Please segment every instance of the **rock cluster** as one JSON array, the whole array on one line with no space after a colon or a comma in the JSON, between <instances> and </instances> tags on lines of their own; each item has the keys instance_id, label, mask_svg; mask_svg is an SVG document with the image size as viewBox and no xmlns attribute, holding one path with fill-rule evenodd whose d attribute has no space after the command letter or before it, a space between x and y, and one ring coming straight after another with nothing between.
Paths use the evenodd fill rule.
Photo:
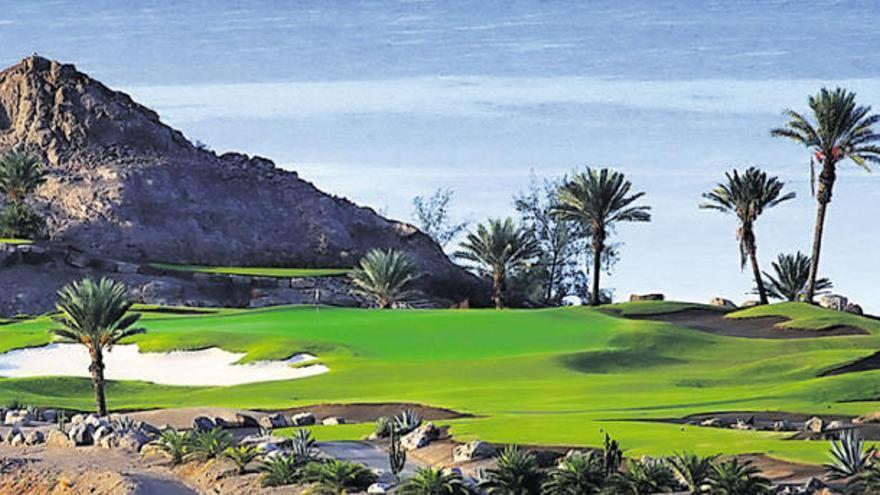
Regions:
<instances>
[{"instance_id":1,"label":"rock cluster","mask_svg":"<svg viewBox=\"0 0 880 495\"><path fill-rule=\"evenodd\" d=\"M145 422L132 420L125 416L99 417L93 414L85 415L79 414L72 417L66 431L67 437L74 446L84 446L93 445L105 448L116 448L125 449L137 452L147 443L158 436L160 432L157 428Z\"/></svg>"}]
</instances>

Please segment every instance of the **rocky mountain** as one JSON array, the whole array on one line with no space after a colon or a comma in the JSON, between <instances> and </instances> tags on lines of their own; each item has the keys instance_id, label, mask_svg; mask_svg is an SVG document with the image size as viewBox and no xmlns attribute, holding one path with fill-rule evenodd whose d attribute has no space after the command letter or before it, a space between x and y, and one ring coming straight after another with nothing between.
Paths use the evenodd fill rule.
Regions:
<instances>
[{"instance_id":1,"label":"rocky mountain","mask_svg":"<svg viewBox=\"0 0 880 495\"><path fill-rule=\"evenodd\" d=\"M182 133L162 123L157 113L133 101L128 95L110 89L70 65L32 56L0 73L0 151L14 148L30 150L44 157L51 170L48 181L38 190L37 200L48 221L48 237L52 242L104 257L125 261L247 266L350 267L370 248L396 248L407 252L425 273L420 286L434 295L457 301L474 296L481 283L449 260L438 245L412 225L384 218L372 210L324 193L292 172L279 169L268 159L235 153L217 154L194 146Z\"/></svg>"}]
</instances>

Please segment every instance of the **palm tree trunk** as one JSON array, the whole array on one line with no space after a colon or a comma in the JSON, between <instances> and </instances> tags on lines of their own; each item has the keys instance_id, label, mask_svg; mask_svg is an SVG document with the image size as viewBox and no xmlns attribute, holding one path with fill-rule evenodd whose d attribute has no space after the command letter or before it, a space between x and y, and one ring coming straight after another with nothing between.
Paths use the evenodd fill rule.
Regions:
<instances>
[{"instance_id":1,"label":"palm tree trunk","mask_svg":"<svg viewBox=\"0 0 880 495\"><path fill-rule=\"evenodd\" d=\"M762 277L761 271L757 260L756 249L753 244L749 252L753 273L757 287L759 296L760 304L768 304L768 299Z\"/></svg>"},{"instance_id":2,"label":"palm tree trunk","mask_svg":"<svg viewBox=\"0 0 880 495\"><path fill-rule=\"evenodd\" d=\"M819 178L816 196L818 204L816 221L814 231L811 262L808 281L805 292L805 298L806 302L813 302L822 242L827 205L831 202L832 190L836 177L835 162L830 162L825 164Z\"/></svg>"},{"instance_id":3,"label":"palm tree trunk","mask_svg":"<svg viewBox=\"0 0 880 495\"><path fill-rule=\"evenodd\" d=\"M495 304L495 309L503 309L503 278L504 280L503 272L501 268L496 268L493 272L493 300Z\"/></svg>"},{"instance_id":4,"label":"palm tree trunk","mask_svg":"<svg viewBox=\"0 0 880 495\"><path fill-rule=\"evenodd\" d=\"M549 269L549 273L547 287L545 297L545 304L549 306L551 302L553 294L553 289L556 283L557 272L558 256L558 251L554 248Z\"/></svg>"},{"instance_id":5,"label":"palm tree trunk","mask_svg":"<svg viewBox=\"0 0 880 495\"><path fill-rule=\"evenodd\" d=\"M102 417L107 415L106 401L104 389L105 385L103 355L100 349L89 348L92 362L89 368L94 387L96 403L97 414Z\"/></svg>"},{"instance_id":6,"label":"palm tree trunk","mask_svg":"<svg viewBox=\"0 0 880 495\"><path fill-rule=\"evenodd\" d=\"M602 255L604 250L604 232L597 230L593 234L592 242L593 254L593 268L590 306L598 306L600 303L600 282Z\"/></svg>"}]
</instances>

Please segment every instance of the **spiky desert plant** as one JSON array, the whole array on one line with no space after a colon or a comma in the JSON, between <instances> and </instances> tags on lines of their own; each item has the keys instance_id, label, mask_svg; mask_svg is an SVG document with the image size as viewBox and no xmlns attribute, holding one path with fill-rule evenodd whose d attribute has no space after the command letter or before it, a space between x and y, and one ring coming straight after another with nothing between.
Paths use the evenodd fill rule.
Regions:
<instances>
[{"instance_id":1,"label":"spiky desert plant","mask_svg":"<svg viewBox=\"0 0 880 495\"><path fill-rule=\"evenodd\" d=\"M167 428L160 432L159 436L154 442L157 448L168 455L174 465L181 464L190 451L191 443L191 436L190 432L179 432L171 428Z\"/></svg>"},{"instance_id":2,"label":"spiky desert plant","mask_svg":"<svg viewBox=\"0 0 880 495\"><path fill-rule=\"evenodd\" d=\"M384 416L378 418L375 423L374 432L375 435L380 438L388 437L392 429L395 425L395 421L394 418Z\"/></svg>"},{"instance_id":3,"label":"spiky desert plant","mask_svg":"<svg viewBox=\"0 0 880 495\"><path fill-rule=\"evenodd\" d=\"M771 264L774 274L764 273L765 278L767 279L766 288L769 297L787 301L797 301L804 297L809 278L810 264L810 258L799 251L794 254L779 254L776 261ZM826 278L816 279L814 294L820 294L832 288L832 282Z\"/></svg>"},{"instance_id":4,"label":"spiky desert plant","mask_svg":"<svg viewBox=\"0 0 880 495\"><path fill-rule=\"evenodd\" d=\"M316 460L320 457L317 447L317 443L309 429L301 428L296 430L292 438L290 454L297 459L303 464Z\"/></svg>"},{"instance_id":5,"label":"spiky desert plant","mask_svg":"<svg viewBox=\"0 0 880 495\"><path fill-rule=\"evenodd\" d=\"M255 446L247 445L238 445L236 446L228 447L223 452L223 457L230 460L236 466L238 474L245 474L248 465L259 457L260 452Z\"/></svg>"},{"instance_id":6,"label":"spiky desert plant","mask_svg":"<svg viewBox=\"0 0 880 495\"><path fill-rule=\"evenodd\" d=\"M622 222L647 222L651 219L649 206L633 206L643 196L645 192L630 193L632 185L624 174L607 168L595 169L588 167L585 172L576 174L560 188L558 195L558 204L553 209L554 214L564 220L576 222L582 225L583 231L589 235L592 249L593 265L590 305L600 305L600 280L603 257L607 248L608 237L615 224Z\"/></svg>"},{"instance_id":7,"label":"spiky desert plant","mask_svg":"<svg viewBox=\"0 0 880 495\"><path fill-rule=\"evenodd\" d=\"M214 429L203 431L197 431L192 436L189 457L202 460L213 459L222 456L227 449L235 445L234 439L230 433L220 428L212 428Z\"/></svg>"},{"instance_id":8,"label":"spiky desert plant","mask_svg":"<svg viewBox=\"0 0 880 495\"><path fill-rule=\"evenodd\" d=\"M358 266L348 275L355 287L355 293L373 301L379 308L384 309L390 308L395 303L411 300L415 293L411 287L413 282L419 275L417 268L408 255L400 251L391 249L387 250L373 249L366 254L360 261Z\"/></svg>"},{"instance_id":9,"label":"spiky desert plant","mask_svg":"<svg viewBox=\"0 0 880 495\"><path fill-rule=\"evenodd\" d=\"M4 194L10 202L18 204L23 203L27 196L34 192L39 185L45 182L46 174L42 161L34 155L26 152L10 152L0 157L0 193Z\"/></svg>"},{"instance_id":10,"label":"spiky desert plant","mask_svg":"<svg viewBox=\"0 0 880 495\"><path fill-rule=\"evenodd\" d=\"M608 479L619 471L623 460L623 453L618 441L614 439L606 432L604 436L603 449L602 453L603 463L604 478Z\"/></svg>"},{"instance_id":11,"label":"spiky desert plant","mask_svg":"<svg viewBox=\"0 0 880 495\"><path fill-rule=\"evenodd\" d=\"M726 461L714 463L712 472L709 477L710 493L714 495L764 495L768 493L771 486L769 480L760 475L760 470L750 461L741 462L734 458Z\"/></svg>"},{"instance_id":12,"label":"spiky desert plant","mask_svg":"<svg viewBox=\"0 0 880 495\"><path fill-rule=\"evenodd\" d=\"M620 472L610 478L609 483L617 493L624 493L632 495L647 495L672 492L679 488L679 483L672 468L664 459L644 458L640 460L633 460L628 462L626 472Z\"/></svg>"},{"instance_id":13,"label":"spiky desert plant","mask_svg":"<svg viewBox=\"0 0 880 495\"><path fill-rule=\"evenodd\" d=\"M543 480L543 475L533 454L529 452L522 450L515 446L508 446L502 452L497 459L496 467L486 471L485 480L479 485L489 495L536 495L540 493Z\"/></svg>"},{"instance_id":14,"label":"spiky desert plant","mask_svg":"<svg viewBox=\"0 0 880 495\"><path fill-rule=\"evenodd\" d=\"M831 90L823 87L816 95L809 97L808 103L812 113L812 118L789 109L784 112L788 120L783 127L771 130L771 135L792 140L806 147L811 153L811 176L815 179L815 162L822 166L817 183L813 179L814 193L818 205L814 230L810 272L805 293L806 300L812 302L816 286L827 205L831 202L837 171L837 164L847 159L869 171L868 162L880 163L880 133L873 126L880 121L880 114L870 114L871 107L856 104L855 94L842 88Z\"/></svg>"},{"instance_id":15,"label":"spiky desert plant","mask_svg":"<svg viewBox=\"0 0 880 495\"><path fill-rule=\"evenodd\" d=\"M505 282L510 272L528 263L528 261L538 255L538 246L532 235L525 229L516 224L510 217L505 219L489 219L486 223L478 225L475 231L468 234L455 253L456 258L473 263L481 275L490 277L492 282L492 298L496 308L500 309L504 307L504 290Z\"/></svg>"},{"instance_id":16,"label":"spiky desert plant","mask_svg":"<svg viewBox=\"0 0 880 495\"><path fill-rule=\"evenodd\" d=\"M697 454L689 452L677 453L668 458L669 463L683 483L686 484L691 495L701 495L709 492L709 478L713 468L713 464L718 456L701 456Z\"/></svg>"},{"instance_id":17,"label":"spiky desert plant","mask_svg":"<svg viewBox=\"0 0 880 495\"><path fill-rule=\"evenodd\" d=\"M395 417L394 424L394 428L398 433L403 435L412 431L419 427L422 423L422 419L418 413L410 409L408 409L403 411Z\"/></svg>"},{"instance_id":18,"label":"spiky desert plant","mask_svg":"<svg viewBox=\"0 0 880 495\"><path fill-rule=\"evenodd\" d=\"M754 224L763 212L795 197L793 192L783 194L784 183L774 176L768 176L767 173L755 167L751 167L742 172L736 169L725 174L726 179L711 191L702 195L708 201L699 206L704 209L711 209L736 215L738 219L737 237L739 244L741 269L750 261L761 304L768 304L768 299L758 261Z\"/></svg>"},{"instance_id":19,"label":"spiky desert plant","mask_svg":"<svg viewBox=\"0 0 880 495\"><path fill-rule=\"evenodd\" d=\"M600 493L606 480L605 475L604 456L595 450L585 454L581 453L568 456L554 469L550 471L547 481L542 485L542 494L547 495L591 495Z\"/></svg>"},{"instance_id":20,"label":"spiky desert plant","mask_svg":"<svg viewBox=\"0 0 880 495\"><path fill-rule=\"evenodd\" d=\"M400 435L396 429L392 428L390 433L389 462L389 466L392 473L398 479L406 464L407 456L406 451L401 447L400 440Z\"/></svg>"},{"instance_id":21,"label":"spiky desert plant","mask_svg":"<svg viewBox=\"0 0 880 495\"><path fill-rule=\"evenodd\" d=\"M51 318L63 328L50 330L61 340L84 345L88 350L91 360L90 370L95 393L98 416L107 416L105 392L104 363L103 354L125 338L146 332L141 328L130 328L140 319L140 314L129 312L132 304L126 299L126 288L124 284L102 277L97 283L89 277L67 285L59 291L59 301L56 305L58 313Z\"/></svg>"},{"instance_id":22,"label":"spiky desert plant","mask_svg":"<svg viewBox=\"0 0 880 495\"><path fill-rule=\"evenodd\" d=\"M875 465L858 476L850 480L847 484L847 495L872 495L880 493L880 469Z\"/></svg>"},{"instance_id":23,"label":"spiky desert plant","mask_svg":"<svg viewBox=\"0 0 880 495\"><path fill-rule=\"evenodd\" d=\"M415 475L402 484L397 493L401 495L468 495L470 492L464 483L461 475L456 472L448 471L428 467L417 470Z\"/></svg>"},{"instance_id":24,"label":"spiky desert plant","mask_svg":"<svg viewBox=\"0 0 880 495\"><path fill-rule=\"evenodd\" d=\"M288 485L300 482L302 479L304 463L293 455L288 455L282 454L268 457L260 464L260 471L263 473L261 481L262 485L267 487Z\"/></svg>"},{"instance_id":25,"label":"spiky desert plant","mask_svg":"<svg viewBox=\"0 0 880 495\"><path fill-rule=\"evenodd\" d=\"M0 236L15 238L32 238L38 234L42 229L44 225L43 219L38 215L25 203L10 203L0 210Z\"/></svg>"},{"instance_id":26,"label":"spiky desert plant","mask_svg":"<svg viewBox=\"0 0 880 495\"><path fill-rule=\"evenodd\" d=\"M373 472L362 464L344 460L332 459L323 463L314 462L307 465L303 468L304 479L317 484L318 492L338 495L366 490L377 478Z\"/></svg>"},{"instance_id":27,"label":"spiky desert plant","mask_svg":"<svg viewBox=\"0 0 880 495\"><path fill-rule=\"evenodd\" d=\"M831 479L842 479L861 475L875 466L874 455L875 448L866 446L864 439L854 430L845 430L840 433L839 439L832 442L830 453L831 463L826 464Z\"/></svg>"}]
</instances>

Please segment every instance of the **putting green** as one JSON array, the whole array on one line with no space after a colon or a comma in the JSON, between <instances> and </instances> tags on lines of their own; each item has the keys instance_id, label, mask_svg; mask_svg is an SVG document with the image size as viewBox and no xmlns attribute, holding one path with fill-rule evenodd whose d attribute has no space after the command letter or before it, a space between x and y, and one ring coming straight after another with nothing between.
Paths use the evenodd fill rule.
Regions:
<instances>
[{"instance_id":1,"label":"putting green","mask_svg":"<svg viewBox=\"0 0 880 495\"><path fill-rule=\"evenodd\" d=\"M880 372L874 371L817 378L822 370L869 355L880 346L880 328L874 320L796 304L782 304L761 310L833 321L835 317L866 330L869 334L808 339L752 339L723 337L653 321L624 319L606 311L613 308L632 314L656 314L681 309L680 303L637 303L596 309L564 308L541 310L423 310L393 311L300 307L176 314L145 307L143 323L149 333L134 338L143 352L216 347L247 353L243 361L285 358L300 351L314 354L332 370L324 375L305 379L224 387L171 387L138 382L112 382L108 389L109 406L116 409L197 406L280 408L328 402L416 402L472 413L474 418L446 421L456 438L532 444L599 445L604 430L619 438L629 454L663 454L686 449L704 453L764 452L785 459L818 463L826 461L828 443L784 440L786 434L701 428L643 420L681 417L689 414L726 411L781 411L811 413L861 414L878 408L880 402L851 402L880 397ZM15 400L28 404L92 408L91 382L80 378L42 378L0 379L0 402ZM48 318L42 318L0 326L0 351L48 342ZM363 425L320 431L332 439L347 432L362 435ZM750 309L729 316L748 316Z\"/></svg>"},{"instance_id":2,"label":"putting green","mask_svg":"<svg viewBox=\"0 0 880 495\"><path fill-rule=\"evenodd\" d=\"M260 267L224 267L157 263L153 263L152 266L166 270L217 274L287 278L334 276L344 275L350 272L350 269L340 268L282 268Z\"/></svg>"}]
</instances>

